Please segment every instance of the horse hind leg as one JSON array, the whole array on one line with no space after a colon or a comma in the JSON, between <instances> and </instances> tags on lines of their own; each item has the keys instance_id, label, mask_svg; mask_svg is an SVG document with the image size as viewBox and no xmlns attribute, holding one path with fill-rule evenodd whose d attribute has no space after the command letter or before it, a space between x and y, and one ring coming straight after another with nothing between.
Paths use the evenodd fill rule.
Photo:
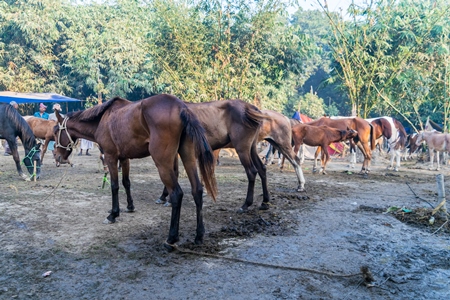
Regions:
<instances>
[{"instance_id":1,"label":"horse hind leg","mask_svg":"<svg viewBox=\"0 0 450 300\"><path fill-rule=\"evenodd\" d=\"M186 149L182 149L180 153L181 158L189 180L191 185L192 196L193 196L196 207L196 214L197 222L196 235L194 243L198 245L203 244L205 229L203 219L203 215L202 211L203 205L203 188L198 176L197 169L196 160L194 156L189 151L183 151Z\"/></svg>"},{"instance_id":2,"label":"horse hind leg","mask_svg":"<svg viewBox=\"0 0 450 300\"><path fill-rule=\"evenodd\" d=\"M401 155L401 151L399 150L395 150L396 158L396 165L394 169L394 171L398 172L400 167Z\"/></svg>"},{"instance_id":3,"label":"horse hind leg","mask_svg":"<svg viewBox=\"0 0 450 300\"><path fill-rule=\"evenodd\" d=\"M167 195L168 197L169 193L166 187L164 187L161 196L156 200L155 201L156 204L162 204L166 207L170 207L171 206L170 201L167 200ZM176 175L177 178L179 178L179 171L178 158L176 158L174 162L174 171Z\"/></svg>"},{"instance_id":4,"label":"horse hind leg","mask_svg":"<svg viewBox=\"0 0 450 300\"><path fill-rule=\"evenodd\" d=\"M261 210L268 210L270 206L270 197L268 189L267 182L266 168L260 159L257 152L256 145L256 143L251 149L251 157L253 164L256 168L261 181L263 192L263 202L262 202L260 207L258 208ZM284 161L284 157L283 155L283 159Z\"/></svg>"}]
</instances>

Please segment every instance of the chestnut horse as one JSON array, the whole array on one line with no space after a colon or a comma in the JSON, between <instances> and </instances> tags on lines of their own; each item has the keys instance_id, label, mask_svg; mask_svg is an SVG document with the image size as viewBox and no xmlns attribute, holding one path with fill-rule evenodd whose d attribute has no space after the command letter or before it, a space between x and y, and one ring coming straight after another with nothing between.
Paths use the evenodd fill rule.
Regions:
<instances>
[{"instance_id":1,"label":"chestnut horse","mask_svg":"<svg viewBox=\"0 0 450 300\"><path fill-rule=\"evenodd\" d=\"M13 159L15 162L18 173L24 180L31 180L28 176L24 174L21 167L16 138L18 136L20 140L21 140L25 150L25 155L23 162L29 172L32 176L36 175L39 179L41 163L39 149L41 144L36 142L36 140L30 127L15 108L9 104L0 103L0 138L6 140L12 153ZM36 174L34 174L34 162L36 162Z\"/></svg>"},{"instance_id":2,"label":"chestnut horse","mask_svg":"<svg viewBox=\"0 0 450 300\"><path fill-rule=\"evenodd\" d=\"M55 139L53 135L53 128L57 125L57 121L39 118L32 116L24 116L24 118L32 130L34 135L38 138L44 140L44 143L41 155L41 162L43 165L43 159L50 141L54 141Z\"/></svg>"},{"instance_id":3,"label":"chestnut horse","mask_svg":"<svg viewBox=\"0 0 450 300\"><path fill-rule=\"evenodd\" d=\"M270 198L267 186L266 169L258 155L257 149L258 133L261 123L267 116L261 113L258 108L241 100L225 100L199 103L186 103L187 107L196 115L206 132L206 136L213 150L217 150L223 148L234 148L245 170L248 180L248 186L246 198L244 203L238 212L243 212L248 211L248 207L253 204L254 196L254 187L257 173L261 179L263 194L263 201L259 209L265 210L269 208L269 202ZM160 197L156 203L164 203L167 195L167 190L165 189Z\"/></svg>"},{"instance_id":4,"label":"chestnut horse","mask_svg":"<svg viewBox=\"0 0 450 300\"><path fill-rule=\"evenodd\" d=\"M341 130L322 125L323 126L315 126L304 124L298 124L292 127L292 135L295 146L293 151L297 153L301 145L305 144L312 147L318 146L315 154L313 171L317 171L317 157L319 152L321 152L321 168L319 172L326 174L325 168L329 160L328 146L332 143L343 141L357 137L358 133L354 129Z\"/></svg>"},{"instance_id":5,"label":"chestnut horse","mask_svg":"<svg viewBox=\"0 0 450 300\"><path fill-rule=\"evenodd\" d=\"M428 146L430 155L430 159L431 163L430 170L432 170L434 165L434 152L437 152L436 158L437 164L437 169L435 170L440 170L439 159L439 152L450 152L450 134L441 133L436 131L421 131L418 135L416 141L416 145L419 145L425 141Z\"/></svg>"},{"instance_id":6,"label":"chestnut horse","mask_svg":"<svg viewBox=\"0 0 450 300\"><path fill-rule=\"evenodd\" d=\"M130 191L130 181L129 176L130 164L129 159L146 157L151 155L163 183L170 195L172 210L169 235L165 245L168 250L174 250L173 244L179 241L179 223L183 194L174 167L178 162L179 153L189 179L196 207L197 219L197 226L195 244L203 243L204 227L202 214L203 196L203 189L197 174L197 159L204 184L210 196L215 200L217 189L214 174L214 160L212 151L205 136L203 127L189 108L180 100L174 96L164 94L133 102L117 97L87 110L69 113L64 119L55 111L59 124L53 129L56 136L56 160L60 161L68 158L73 149L74 139L83 138L97 142L103 151L110 176L112 196L112 211L104 222L113 223L120 214L118 194L119 189L118 178L118 160L122 167L122 182L126 190L128 206L128 211L134 211L134 206Z\"/></svg>"},{"instance_id":7,"label":"chestnut horse","mask_svg":"<svg viewBox=\"0 0 450 300\"><path fill-rule=\"evenodd\" d=\"M305 179L300 164L300 160L292 148L292 133L291 122L289 118L277 112L269 110L263 110L262 112L267 116L262 125L259 134L259 141L264 140L268 141L271 145L283 155L283 159L286 158L293 166L295 170L298 182L297 191L301 192L305 191L304 184L305 186ZM281 164L281 169L283 168L283 164Z\"/></svg>"},{"instance_id":8,"label":"chestnut horse","mask_svg":"<svg viewBox=\"0 0 450 300\"><path fill-rule=\"evenodd\" d=\"M368 173L370 165L371 157L371 150L374 150L376 145L375 140L375 136L373 130L373 126L368 122L361 118L357 117L340 118L336 119L332 119L325 117L321 117L320 119L312 121L307 123L308 125L319 126L324 125L341 130L353 129L359 133L353 140L358 147L364 155L364 161L362 166L361 173Z\"/></svg>"},{"instance_id":9,"label":"chestnut horse","mask_svg":"<svg viewBox=\"0 0 450 300\"><path fill-rule=\"evenodd\" d=\"M401 153L406 146L407 136L406 131L402 124L397 120L391 117L384 116L379 118L366 119L366 121L370 122L374 128L375 139L378 139L383 136L386 138L389 146L389 150L391 154L390 165L387 167L393 169L397 172L400 166ZM393 162L396 157L396 165L394 169Z\"/></svg>"}]
</instances>

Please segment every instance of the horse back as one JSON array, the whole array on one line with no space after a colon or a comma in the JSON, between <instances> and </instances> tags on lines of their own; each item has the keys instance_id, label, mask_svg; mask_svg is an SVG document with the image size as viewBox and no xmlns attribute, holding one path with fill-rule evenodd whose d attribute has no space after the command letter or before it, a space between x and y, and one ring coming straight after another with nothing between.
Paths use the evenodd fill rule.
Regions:
<instances>
[{"instance_id":1,"label":"horse back","mask_svg":"<svg viewBox=\"0 0 450 300\"><path fill-rule=\"evenodd\" d=\"M270 110L263 110L262 112L267 116L264 120L261 126L259 134L259 140L269 139L273 139L278 140L280 136L287 136L290 142L292 139L292 130L290 121L287 117L280 113Z\"/></svg>"},{"instance_id":2,"label":"horse back","mask_svg":"<svg viewBox=\"0 0 450 300\"><path fill-rule=\"evenodd\" d=\"M257 107L238 99L228 100L195 103L186 103L187 107L192 110L201 123L205 130L208 141L213 149L217 149L225 147L235 147L236 142L243 140L248 140L252 141L256 139L257 133L260 125L265 117Z\"/></svg>"},{"instance_id":3,"label":"horse back","mask_svg":"<svg viewBox=\"0 0 450 300\"><path fill-rule=\"evenodd\" d=\"M43 139L49 138L51 139L53 135L53 129L57 124L57 122L53 120L49 120L36 117L32 116L26 116L26 119L24 116L24 118L32 130L34 135L38 138Z\"/></svg>"}]
</instances>

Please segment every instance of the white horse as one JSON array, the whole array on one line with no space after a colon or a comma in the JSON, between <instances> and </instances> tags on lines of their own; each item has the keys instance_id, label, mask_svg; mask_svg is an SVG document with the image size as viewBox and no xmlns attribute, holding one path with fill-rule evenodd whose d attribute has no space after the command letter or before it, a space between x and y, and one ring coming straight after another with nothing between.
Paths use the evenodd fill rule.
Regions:
<instances>
[{"instance_id":1,"label":"white horse","mask_svg":"<svg viewBox=\"0 0 450 300\"><path fill-rule=\"evenodd\" d=\"M439 152L446 152L450 151L450 134L440 133L436 131L421 131L418 135L416 142L416 145L420 145L421 143L426 142L428 146L430 155L430 159L431 163L430 170L433 170L434 162L434 152L436 151L437 170L440 170L439 159Z\"/></svg>"},{"instance_id":2,"label":"white horse","mask_svg":"<svg viewBox=\"0 0 450 300\"><path fill-rule=\"evenodd\" d=\"M374 127L374 131L377 139L383 136L387 139L389 150L391 154L390 164L387 169L392 169L395 171L399 170L402 152L406 145L407 134L402 124L397 120L391 117L384 116L379 118L365 119ZM394 159L396 159L396 165L394 168Z\"/></svg>"}]
</instances>

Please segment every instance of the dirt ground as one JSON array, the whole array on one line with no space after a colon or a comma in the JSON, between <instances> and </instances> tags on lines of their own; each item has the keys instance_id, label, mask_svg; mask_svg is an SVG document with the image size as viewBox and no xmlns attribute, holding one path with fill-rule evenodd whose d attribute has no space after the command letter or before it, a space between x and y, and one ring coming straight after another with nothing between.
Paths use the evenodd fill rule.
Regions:
<instances>
[{"instance_id":1,"label":"dirt ground","mask_svg":"<svg viewBox=\"0 0 450 300\"><path fill-rule=\"evenodd\" d=\"M39 181L23 182L17 174L11 157L0 156L0 299L291 299L450 299L450 228L437 216L434 225L429 224L431 206L436 206L436 171L429 171L426 164L412 162L404 163L400 172L386 171L386 160L377 157L369 176L362 176L347 167L347 159L334 159L329 165L328 175L311 174L312 161L305 161L306 193L295 193L296 179L292 168L280 173L276 165L268 166L268 179L272 205L269 211L258 211L261 200L261 184L257 181L255 203L245 215L235 213L245 199L247 184L245 173L237 158L225 156L216 172L219 189L217 203L205 196L204 215L206 230L204 246L194 246L195 226L195 208L186 177L180 179L185 194L180 225L180 248L210 254L210 256L176 252L168 253L162 245L168 234L170 209L153 202L159 197L162 187L151 158L131 161L132 192L136 208L135 213L122 213L117 223L108 226L102 223L111 207L109 185L102 189L103 173L97 159L98 150L94 149L91 156L73 156L74 168L65 165L57 168L47 159ZM360 273L361 266L367 266L375 281L367 285L362 276L338 277L311 272L303 269L312 269L338 275ZM123 209L126 205L125 194L121 187L120 202ZM450 168L446 166L440 172L447 176ZM42 276L50 270L50 276Z\"/></svg>"}]
</instances>

